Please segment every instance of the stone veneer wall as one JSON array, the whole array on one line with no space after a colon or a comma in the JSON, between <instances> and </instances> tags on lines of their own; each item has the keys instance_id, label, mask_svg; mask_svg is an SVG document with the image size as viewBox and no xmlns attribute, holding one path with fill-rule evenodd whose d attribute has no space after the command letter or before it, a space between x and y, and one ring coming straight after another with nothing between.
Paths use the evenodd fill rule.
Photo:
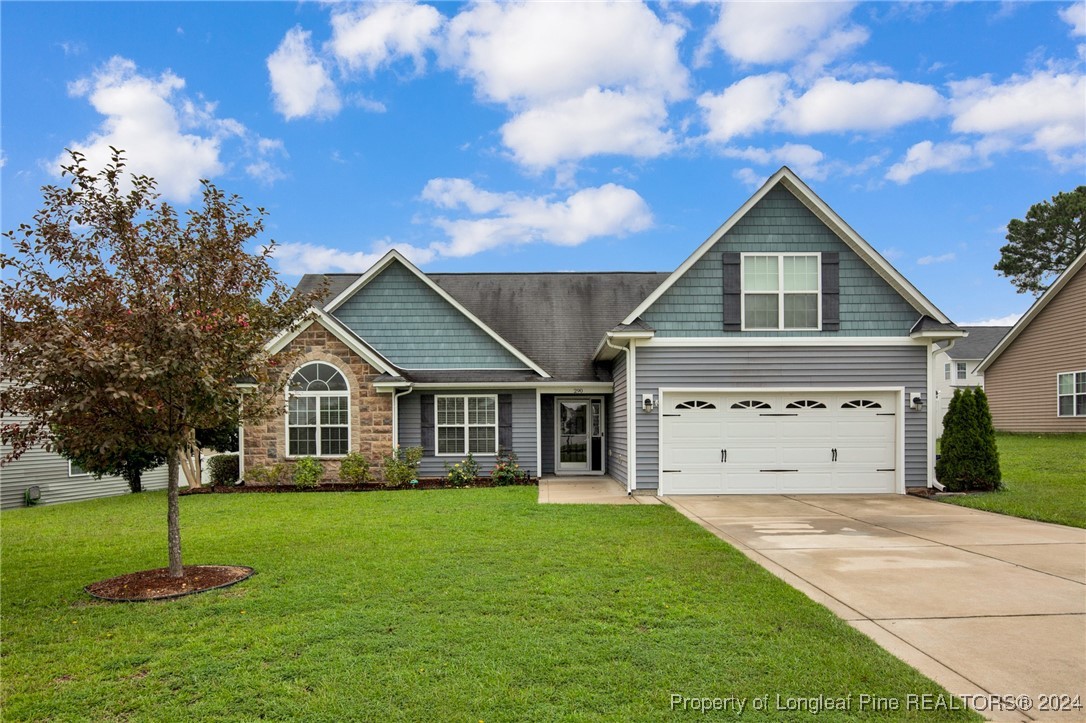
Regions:
<instances>
[{"instance_id":1,"label":"stone veneer wall","mask_svg":"<svg viewBox=\"0 0 1086 723\"><path fill-rule=\"evenodd\" d=\"M290 367L283 370L283 374L290 374L305 362L324 361L334 365L346 376L350 390L350 451L360 452L370 460L372 472L380 479L382 460L392 449L392 394L379 394L374 390L373 381L380 373L328 331L317 320L297 337L282 351L284 355L298 354ZM286 457L285 417L285 398L280 413L260 423L247 424L244 429L244 467L246 471L258 466L290 461ZM337 481L339 461L337 457L320 460L325 467L325 481Z\"/></svg>"}]
</instances>

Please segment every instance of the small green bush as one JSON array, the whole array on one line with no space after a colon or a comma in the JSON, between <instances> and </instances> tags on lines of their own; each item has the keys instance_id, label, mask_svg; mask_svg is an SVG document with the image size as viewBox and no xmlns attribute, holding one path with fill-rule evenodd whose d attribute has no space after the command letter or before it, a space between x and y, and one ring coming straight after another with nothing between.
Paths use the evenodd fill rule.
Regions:
<instances>
[{"instance_id":1,"label":"small green bush","mask_svg":"<svg viewBox=\"0 0 1086 723\"><path fill-rule=\"evenodd\" d=\"M936 478L951 491L988 491L1001 489L1001 476L993 426L986 396L982 389L960 388L955 391L943 421L944 427L939 458L936 463Z\"/></svg>"},{"instance_id":2,"label":"small green bush","mask_svg":"<svg viewBox=\"0 0 1086 723\"><path fill-rule=\"evenodd\" d=\"M357 452L352 452L345 457L340 464L339 475L340 481L352 484L361 484L372 482L374 478L371 472L369 460L363 455Z\"/></svg>"},{"instance_id":3,"label":"small green bush","mask_svg":"<svg viewBox=\"0 0 1086 723\"><path fill-rule=\"evenodd\" d=\"M479 465L470 452L466 459L451 466L447 463L445 465L446 477L448 482L454 487L462 487L474 483L479 474Z\"/></svg>"},{"instance_id":4,"label":"small green bush","mask_svg":"<svg viewBox=\"0 0 1086 723\"><path fill-rule=\"evenodd\" d=\"M516 484L528 478L528 472L519 468L518 456L514 451L502 449L498 453L495 466L490 478L496 486L507 486Z\"/></svg>"},{"instance_id":5,"label":"small green bush","mask_svg":"<svg viewBox=\"0 0 1086 723\"><path fill-rule=\"evenodd\" d=\"M210 457L208 461L209 479L210 486L235 486L239 479L239 458L237 454L223 454Z\"/></svg>"},{"instance_id":6,"label":"small green bush","mask_svg":"<svg viewBox=\"0 0 1086 723\"><path fill-rule=\"evenodd\" d=\"M397 447L392 454L384 457L383 464L385 484L389 486L401 486L409 483L417 478L419 464L423 455L423 447L415 447L403 448Z\"/></svg>"},{"instance_id":7,"label":"small green bush","mask_svg":"<svg viewBox=\"0 0 1086 723\"><path fill-rule=\"evenodd\" d=\"M295 462L293 469L293 481L295 486L300 489L316 488L323 478L324 471L323 467L319 461L312 457L302 457Z\"/></svg>"},{"instance_id":8,"label":"small green bush","mask_svg":"<svg viewBox=\"0 0 1086 723\"><path fill-rule=\"evenodd\" d=\"M285 473L285 469L283 463L277 463L265 466L257 466L246 471L245 480L253 485L259 486L272 485L277 486L283 483Z\"/></svg>"}]
</instances>

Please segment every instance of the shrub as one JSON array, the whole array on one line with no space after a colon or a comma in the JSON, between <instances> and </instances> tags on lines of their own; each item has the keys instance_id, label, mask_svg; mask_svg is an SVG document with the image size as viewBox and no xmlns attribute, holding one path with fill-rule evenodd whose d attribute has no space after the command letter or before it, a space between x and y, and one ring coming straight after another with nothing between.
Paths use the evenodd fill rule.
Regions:
<instances>
[{"instance_id":1,"label":"shrub","mask_svg":"<svg viewBox=\"0 0 1086 723\"><path fill-rule=\"evenodd\" d=\"M423 455L423 447L415 447L403 448L397 447L392 453L384 458L383 464L385 483L390 486L401 486L409 483L417 478L418 467Z\"/></svg>"},{"instance_id":2,"label":"shrub","mask_svg":"<svg viewBox=\"0 0 1086 723\"><path fill-rule=\"evenodd\" d=\"M994 431L986 396L983 391L966 388L956 390L944 418L944 431L941 442L941 453L936 464L936 478L951 491L986 490L1000 489L1001 481Z\"/></svg>"},{"instance_id":3,"label":"shrub","mask_svg":"<svg viewBox=\"0 0 1086 723\"><path fill-rule=\"evenodd\" d=\"M461 462L456 463L450 467L448 463L445 464L446 476L449 483L454 487L462 487L473 483L479 475L479 469L478 464L470 452L466 459Z\"/></svg>"},{"instance_id":4,"label":"shrub","mask_svg":"<svg viewBox=\"0 0 1086 723\"><path fill-rule=\"evenodd\" d=\"M300 489L315 488L319 484L323 477L324 469L320 462L312 457L302 457L295 462L293 469L293 481L295 486Z\"/></svg>"},{"instance_id":5,"label":"shrub","mask_svg":"<svg viewBox=\"0 0 1086 723\"><path fill-rule=\"evenodd\" d=\"M502 449L498 453L495 466L491 476L492 482L497 486L504 486L513 485L528 478L528 472L519 468L518 456L514 451Z\"/></svg>"},{"instance_id":6,"label":"shrub","mask_svg":"<svg viewBox=\"0 0 1086 723\"><path fill-rule=\"evenodd\" d=\"M285 473L284 465L280 463L276 463L265 466L258 466L246 471L245 478L247 482L260 486L265 485L272 485L277 486L282 484Z\"/></svg>"},{"instance_id":7,"label":"shrub","mask_svg":"<svg viewBox=\"0 0 1086 723\"><path fill-rule=\"evenodd\" d=\"M370 462L362 453L352 452L345 457L340 464L339 475L340 481L353 484L360 484L372 482L374 478L370 468Z\"/></svg>"},{"instance_id":8,"label":"shrub","mask_svg":"<svg viewBox=\"0 0 1086 723\"><path fill-rule=\"evenodd\" d=\"M235 486L239 479L239 458L237 454L223 454L210 457L208 461L209 479L210 486Z\"/></svg>"}]
</instances>

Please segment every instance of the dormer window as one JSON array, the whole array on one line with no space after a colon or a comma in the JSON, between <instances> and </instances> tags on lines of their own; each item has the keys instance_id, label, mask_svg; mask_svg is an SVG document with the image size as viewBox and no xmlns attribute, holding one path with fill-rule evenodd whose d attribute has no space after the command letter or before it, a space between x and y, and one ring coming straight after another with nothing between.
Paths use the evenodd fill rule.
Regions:
<instances>
[{"instance_id":1,"label":"dormer window","mask_svg":"<svg viewBox=\"0 0 1086 723\"><path fill-rule=\"evenodd\" d=\"M742 330L820 330L820 254L746 254L742 254Z\"/></svg>"}]
</instances>

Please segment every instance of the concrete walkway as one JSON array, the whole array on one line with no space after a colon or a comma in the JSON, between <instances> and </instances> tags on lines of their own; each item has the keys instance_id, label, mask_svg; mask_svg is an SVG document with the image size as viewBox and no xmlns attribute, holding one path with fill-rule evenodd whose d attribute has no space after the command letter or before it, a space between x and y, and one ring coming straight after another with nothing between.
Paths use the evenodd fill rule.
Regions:
<instances>
[{"instance_id":1,"label":"concrete walkway","mask_svg":"<svg viewBox=\"0 0 1086 723\"><path fill-rule=\"evenodd\" d=\"M545 504L606 504L617 505L662 504L661 500L655 496L637 495L628 495L625 486L608 476L586 476L564 477L550 476L541 478L539 485L539 502Z\"/></svg>"},{"instance_id":2,"label":"concrete walkway","mask_svg":"<svg viewBox=\"0 0 1086 723\"><path fill-rule=\"evenodd\" d=\"M960 696L985 696L973 706L991 720L1086 720L1086 708L1058 713L1039 711L1042 695L1065 694L1086 704L1086 530L1029 521L908 496L890 495L809 495L805 496L686 496L665 498L669 504L850 623L892 653ZM987 695L1030 695L1033 708L1024 712L999 711L987 704Z\"/></svg>"}]
</instances>

